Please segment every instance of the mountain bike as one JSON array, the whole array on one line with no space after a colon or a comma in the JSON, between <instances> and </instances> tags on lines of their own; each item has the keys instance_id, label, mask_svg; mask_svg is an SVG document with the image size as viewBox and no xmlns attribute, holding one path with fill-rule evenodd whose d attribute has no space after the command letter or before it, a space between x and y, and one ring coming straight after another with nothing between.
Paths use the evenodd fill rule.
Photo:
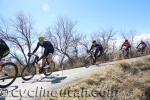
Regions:
<instances>
[{"instance_id":1,"label":"mountain bike","mask_svg":"<svg viewBox=\"0 0 150 100\"><path fill-rule=\"evenodd\" d=\"M145 47L142 45L141 45L136 48L137 50L137 55L143 55L145 51Z\"/></svg>"},{"instance_id":2,"label":"mountain bike","mask_svg":"<svg viewBox=\"0 0 150 100\"><path fill-rule=\"evenodd\" d=\"M123 46L121 50L122 51L122 55L125 59L129 57L129 49L127 50L126 48L128 47L124 46Z\"/></svg>"},{"instance_id":3,"label":"mountain bike","mask_svg":"<svg viewBox=\"0 0 150 100\"><path fill-rule=\"evenodd\" d=\"M95 60L94 52L95 54L94 50L90 50L92 51L88 52L88 55L85 59L86 62L85 63L89 66L93 64L94 64L94 58Z\"/></svg>"},{"instance_id":4,"label":"mountain bike","mask_svg":"<svg viewBox=\"0 0 150 100\"><path fill-rule=\"evenodd\" d=\"M16 78L18 73L18 69L16 65L14 63L10 62L7 62L0 65L0 88L5 88L9 86L14 82ZM1 62L1 58L0 60Z\"/></svg>"},{"instance_id":5,"label":"mountain bike","mask_svg":"<svg viewBox=\"0 0 150 100\"><path fill-rule=\"evenodd\" d=\"M37 69L36 65L37 65L39 61L39 57L36 55L32 54L31 56L27 55L29 56L28 59L28 63L27 64L23 69L21 73L21 76L23 80L27 81L33 78L36 73L36 67ZM46 58L44 59L46 60L42 67L41 66L39 71L41 72L46 76L47 76L51 75L55 68L55 64L54 61L51 61L49 64Z\"/></svg>"},{"instance_id":6,"label":"mountain bike","mask_svg":"<svg viewBox=\"0 0 150 100\"><path fill-rule=\"evenodd\" d=\"M91 50L89 53L88 51L88 55L85 59L86 63L88 66L87 67L91 65L96 64L96 62L94 62L95 58L94 54L95 56L95 49ZM104 57L105 53L104 52L101 56L100 53L100 51L97 55L96 61L100 60L100 58ZM99 55L100 55L100 56L99 57Z\"/></svg>"}]
</instances>

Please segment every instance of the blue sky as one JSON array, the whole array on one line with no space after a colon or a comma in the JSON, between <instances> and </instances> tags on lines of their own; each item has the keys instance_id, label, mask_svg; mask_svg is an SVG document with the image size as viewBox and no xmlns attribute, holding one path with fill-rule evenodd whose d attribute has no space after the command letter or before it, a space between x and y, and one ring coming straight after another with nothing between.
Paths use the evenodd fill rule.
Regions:
<instances>
[{"instance_id":1,"label":"blue sky","mask_svg":"<svg viewBox=\"0 0 150 100\"><path fill-rule=\"evenodd\" d=\"M38 32L43 32L48 26L53 25L57 18L61 16L62 17L67 17L77 22L77 29L82 33L89 34L97 31L100 29L106 29L113 28L118 31L127 31L134 30L139 34L146 34L150 33L150 0L0 0L0 17L2 17L6 19L13 18L17 13L22 12L23 12L28 15L28 14L32 16L34 20L35 28Z\"/></svg>"}]
</instances>

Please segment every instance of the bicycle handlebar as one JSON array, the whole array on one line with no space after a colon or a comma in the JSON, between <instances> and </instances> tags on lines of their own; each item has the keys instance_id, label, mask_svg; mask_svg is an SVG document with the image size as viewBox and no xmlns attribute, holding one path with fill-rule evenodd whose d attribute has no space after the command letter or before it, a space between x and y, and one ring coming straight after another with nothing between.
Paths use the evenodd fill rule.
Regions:
<instances>
[{"instance_id":1,"label":"bicycle handlebar","mask_svg":"<svg viewBox=\"0 0 150 100\"><path fill-rule=\"evenodd\" d=\"M35 56L34 61L34 62L38 62L39 60L39 56L35 54L31 53L28 53L29 58L30 60L31 56Z\"/></svg>"}]
</instances>

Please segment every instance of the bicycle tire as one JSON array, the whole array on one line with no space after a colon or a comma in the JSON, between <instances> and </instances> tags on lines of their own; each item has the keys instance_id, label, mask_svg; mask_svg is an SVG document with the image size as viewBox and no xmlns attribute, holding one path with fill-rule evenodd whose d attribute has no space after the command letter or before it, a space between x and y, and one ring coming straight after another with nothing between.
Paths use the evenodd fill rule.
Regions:
<instances>
[{"instance_id":1,"label":"bicycle tire","mask_svg":"<svg viewBox=\"0 0 150 100\"><path fill-rule=\"evenodd\" d=\"M87 64L86 68L87 68L92 65L93 65L93 58L90 56L86 58L86 66Z\"/></svg>"},{"instance_id":2,"label":"bicycle tire","mask_svg":"<svg viewBox=\"0 0 150 100\"><path fill-rule=\"evenodd\" d=\"M31 67L29 66L24 67L21 73L21 76L23 80L27 81L33 78L36 73L36 68L33 64ZM31 70L32 67L33 69L33 73L29 75L31 75L31 77L27 78L26 77L25 73L26 71L30 73L28 70ZM29 69L29 68L30 68L31 69Z\"/></svg>"},{"instance_id":3,"label":"bicycle tire","mask_svg":"<svg viewBox=\"0 0 150 100\"><path fill-rule=\"evenodd\" d=\"M11 85L16 79L18 73L18 69L16 65L14 63L8 62L6 63L5 63L1 65L2 67L10 65L14 67L15 71L14 69L15 73L15 74L12 80L12 81L5 85L0 85L0 88L5 88Z\"/></svg>"}]
</instances>

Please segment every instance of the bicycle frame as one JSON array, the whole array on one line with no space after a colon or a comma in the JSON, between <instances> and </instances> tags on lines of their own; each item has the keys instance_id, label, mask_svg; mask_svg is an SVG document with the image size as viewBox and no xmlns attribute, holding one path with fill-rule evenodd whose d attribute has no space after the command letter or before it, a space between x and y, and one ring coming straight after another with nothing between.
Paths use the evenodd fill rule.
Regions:
<instances>
[{"instance_id":1,"label":"bicycle frame","mask_svg":"<svg viewBox=\"0 0 150 100\"><path fill-rule=\"evenodd\" d=\"M37 55L33 54L34 55L29 56L27 64L28 67L29 65L30 64L34 64L38 63L39 57ZM32 59L32 63L31 61L31 57L35 56L34 57L36 58Z\"/></svg>"},{"instance_id":2,"label":"bicycle frame","mask_svg":"<svg viewBox=\"0 0 150 100\"><path fill-rule=\"evenodd\" d=\"M36 65L34 64L38 64L39 58L40 57L34 54L31 54L33 55L29 56L27 64L28 67L30 64ZM43 68L47 62L48 65L49 63L47 58L46 57L45 60L46 60L42 66ZM31 61L33 62L30 61L33 56L36 57Z\"/></svg>"}]
</instances>

